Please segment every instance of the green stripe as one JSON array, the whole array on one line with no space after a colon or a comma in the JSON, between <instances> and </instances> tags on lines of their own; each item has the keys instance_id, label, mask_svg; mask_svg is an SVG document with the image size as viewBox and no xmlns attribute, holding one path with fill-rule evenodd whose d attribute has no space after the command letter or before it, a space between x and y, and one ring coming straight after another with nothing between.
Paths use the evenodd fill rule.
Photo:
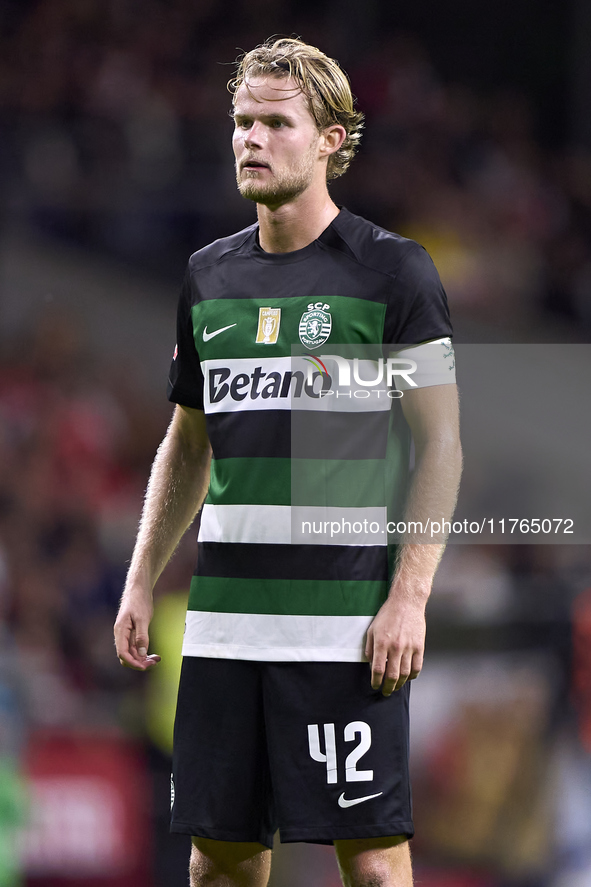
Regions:
<instances>
[{"instance_id":1,"label":"green stripe","mask_svg":"<svg viewBox=\"0 0 591 887\"><path fill-rule=\"evenodd\" d=\"M308 506L353 507L382 507L386 505L385 478L385 460L374 459L360 460L311 460L293 459L291 475L292 495L292 504Z\"/></svg>"},{"instance_id":2,"label":"green stripe","mask_svg":"<svg viewBox=\"0 0 591 887\"><path fill-rule=\"evenodd\" d=\"M206 501L209 504L290 505L291 481L290 459L277 458L229 458L225 459L212 460L210 487Z\"/></svg>"},{"instance_id":3,"label":"green stripe","mask_svg":"<svg viewBox=\"0 0 591 887\"><path fill-rule=\"evenodd\" d=\"M213 460L209 492L206 500L208 504L295 505L345 507L382 507L386 505L385 480L384 476L386 465L384 460L308 460L252 457Z\"/></svg>"},{"instance_id":4,"label":"green stripe","mask_svg":"<svg viewBox=\"0 0 591 887\"><path fill-rule=\"evenodd\" d=\"M326 347L332 342L342 344L381 343L383 339L383 330L386 308L385 304L352 297L326 295L286 298L275 298L269 297L253 299L219 299L202 301L191 308L195 343L201 360L221 358L249 358L291 356L291 345L300 345L299 322L311 302L322 301L328 303L332 321L332 328ZM255 343L258 325L259 311L261 307L281 308L280 335L276 344ZM233 324L236 325L206 342L202 340L205 326L211 332Z\"/></svg>"},{"instance_id":5,"label":"green stripe","mask_svg":"<svg viewBox=\"0 0 591 887\"><path fill-rule=\"evenodd\" d=\"M295 580L264 580L194 576L191 582L188 609L205 611L265 614L314 615L335 615L339 616L374 615L387 597L387 583L383 581Z\"/></svg>"}]
</instances>

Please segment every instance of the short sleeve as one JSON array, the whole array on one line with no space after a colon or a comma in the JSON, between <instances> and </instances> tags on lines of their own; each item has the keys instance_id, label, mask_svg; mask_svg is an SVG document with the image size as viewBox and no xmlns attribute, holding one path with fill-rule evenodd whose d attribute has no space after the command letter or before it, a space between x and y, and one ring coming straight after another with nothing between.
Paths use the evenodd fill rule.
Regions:
<instances>
[{"instance_id":1,"label":"short sleeve","mask_svg":"<svg viewBox=\"0 0 591 887\"><path fill-rule=\"evenodd\" d=\"M169 400L177 404L197 409L203 409L203 395L204 379L194 338L191 313L192 301L191 276L188 268L183 282L179 299L177 315L177 341L169 375L167 395Z\"/></svg>"},{"instance_id":2,"label":"short sleeve","mask_svg":"<svg viewBox=\"0 0 591 887\"><path fill-rule=\"evenodd\" d=\"M384 330L384 344L403 345L413 345L428 341L449 337L453 334L446 294L432 260L424 248L418 244L412 244L412 247L403 259L394 277L392 289L387 307Z\"/></svg>"}]
</instances>

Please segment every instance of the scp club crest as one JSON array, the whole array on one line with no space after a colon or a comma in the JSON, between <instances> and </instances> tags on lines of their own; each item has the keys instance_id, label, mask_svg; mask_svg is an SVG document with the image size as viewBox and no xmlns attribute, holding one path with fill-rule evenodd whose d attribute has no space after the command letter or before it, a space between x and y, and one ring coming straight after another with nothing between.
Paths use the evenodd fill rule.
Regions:
<instances>
[{"instance_id":1,"label":"scp club crest","mask_svg":"<svg viewBox=\"0 0 591 887\"><path fill-rule=\"evenodd\" d=\"M299 337L301 342L309 349L314 349L326 343L330 335L332 326L332 318L329 312L330 305L321 301L308 304L307 309L302 315L299 325Z\"/></svg>"}]
</instances>

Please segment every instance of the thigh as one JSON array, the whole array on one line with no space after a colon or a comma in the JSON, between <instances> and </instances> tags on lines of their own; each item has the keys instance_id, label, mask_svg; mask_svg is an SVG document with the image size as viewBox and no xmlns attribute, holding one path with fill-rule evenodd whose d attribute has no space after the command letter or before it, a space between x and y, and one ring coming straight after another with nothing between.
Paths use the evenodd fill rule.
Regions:
<instances>
[{"instance_id":1,"label":"thigh","mask_svg":"<svg viewBox=\"0 0 591 887\"><path fill-rule=\"evenodd\" d=\"M244 842L258 842L271 847L275 825L263 715L260 663L185 656L182 667L174 735L173 766L173 800L170 830L217 841Z\"/></svg>"},{"instance_id":2,"label":"thigh","mask_svg":"<svg viewBox=\"0 0 591 887\"><path fill-rule=\"evenodd\" d=\"M413 836L413 830L408 763L408 722L409 684L387 698L371 688L369 665L365 663L268 663L264 673L263 687L267 736L274 796L282 841L302 841L329 843L339 840L384 837L395 835Z\"/></svg>"}]
</instances>

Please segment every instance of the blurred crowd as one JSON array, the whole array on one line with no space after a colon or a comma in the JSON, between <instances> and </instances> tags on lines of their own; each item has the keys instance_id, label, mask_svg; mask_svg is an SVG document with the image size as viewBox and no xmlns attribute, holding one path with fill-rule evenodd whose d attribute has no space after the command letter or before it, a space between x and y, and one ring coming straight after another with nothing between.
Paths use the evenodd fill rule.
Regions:
<instances>
[{"instance_id":1,"label":"blurred crowd","mask_svg":"<svg viewBox=\"0 0 591 887\"><path fill-rule=\"evenodd\" d=\"M337 57L348 72L367 126L360 155L334 189L335 199L376 222L425 244L440 270L454 313L528 337L543 322L559 316L575 339L585 340L591 327L591 155L580 146L543 149L536 137L535 109L519 91L482 94L460 83L444 83L418 38L384 31L366 34L363 53L342 27L329 30L310 4L301 4L296 24L289 0L230 4L215 0L5 0L0 13L0 217L4 227L25 226L179 281L189 252L252 221L253 209L236 195L230 148L229 96L224 89L238 48L249 49L274 31L296 32ZM116 370L88 341L82 320L47 310L15 339L0 341L0 757L19 751L24 731L50 727L83 727L144 737L145 719L141 677L121 668L113 652L112 628L150 464L171 412L161 391L149 397L128 368ZM570 604L589 582L591 560L585 547L450 546L438 576L431 605L431 639L434 649L473 652L511 648L550 650L557 674L525 703L528 727L508 723L505 738L530 761L534 738L542 744L569 719ZM500 723L498 710L466 712L463 735L449 733L430 751L416 780L419 805L438 811L438 823L426 821L421 852L443 852L487 862L492 832L483 827L471 850L453 845L451 804L462 774L462 754L475 757ZM192 570L193 540L189 538L165 575L161 591L185 589ZM483 775L485 803L491 811L490 788ZM518 754L506 766L521 770Z\"/></svg>"},{"instance_id":2,"label":"blurred crowd","mask_svg":"<svg viewBox=\"0 0 591 887\"><path fill-rule=\"evenodd\" d=\"M129 683L112 652L112 623L120 595L125 566L137 521L147 470L161 434L162 409L142 402L140 393L120 375L115 377L90 354L74 319L49 315L0 357L0 627L4 628L3 656L16 646L20 685L17 695L29 721L38 726L77 724L114 726L126 718L118 706ZM127 726L133 727L133 714Z\"/></svg>"},{"instance_id":3,"label":"blurred crowd","mask_svg":"<svg viewBox=\"0 0 591 887\"><path fill-rule=\"evenodd\" d=\"M177 277L190 251L251 221L253 209L236 197L230 148L229 96L225 89L238 49L250 48L273 32L296 32L338 58L350 75L359 106L368 117L361 154L343 180L333 186L336 199L378 223L417 239L432 252L456 311L524 333L541 316L559 315L578 324L584 338L591 323L591 155L581 146L570 146L565 133L557 133L553 151L539 147L537 109L519 88L480 92L463 84L444 82L417 37L379 27L379 6L366 14L373 27L357 28L345 16L335 21L336 6L261 0L231 4L222 0L40 0L4 3L0 34L0 147L7 213L52 233Z\"/></svg>"}]
</instances>

